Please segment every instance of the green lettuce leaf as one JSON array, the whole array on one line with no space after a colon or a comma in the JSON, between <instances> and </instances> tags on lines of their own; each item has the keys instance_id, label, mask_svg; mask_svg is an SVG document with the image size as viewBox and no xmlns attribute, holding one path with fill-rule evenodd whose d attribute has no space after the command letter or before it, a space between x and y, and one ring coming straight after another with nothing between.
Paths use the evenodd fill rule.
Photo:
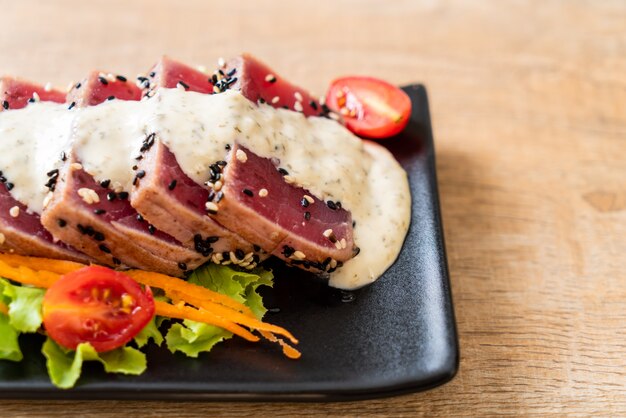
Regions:
<instances>
[{"instance_id":1,"label":"green lettuce leaf","mask_svg":"<svg viewBox=\"0 0 626 418\"><path fill-rule=\"evenodd\" d=\"M230 267L213 264L209 264L195 270L188 278L189 282L229 296L238 301L248 306L259 319L265 314L266 309L263 305L261 297L257 292L257 288L262 285L273 286L273 275L270 271L259 268L249 272L241 272ZM218 327L185 319L182 323L177 323L171 326L166 336L167 348L172 352L180 351L191 357L197 357L199 353L209 351L219 342L232 337L232 333Z\"/></svg>"},{"instance_id":2,"label":"green lettuce leaf","mask_svg":"<svg viewBox=\"0 0 626 418\"><path fill-rule=\"evenodd\" d=\"M156 321L156 315L148 323L134 338L134 340L138 347L141 348L147 344L151 339L155 343L160 346L164 340L163 336L158 328Z\"/></svg>"},{"instance_id":3,"label":"green lettuce leaf","mask_svg":"<svg viewBox=\"0 0 626 418\"><path fill-rule=\"evenodd\" d=\"M0 278L0 288L4 298L4 303L8 305L9 309L9 322L17 331L24 332L35 332L40 328L42 321L42 303L45 292L45 289L17 286L11 284L6 280Z\"/></svg>"},{"instance_id":4,"label":"green lettuce leaf","mask_svg":"<svg viewBox=\"0 0 626 418\"><path fill-rule=\"evenodd\" d=\"M18 342L19 332L15 328L10 325L8 316L4 314L0 313L0 360L21 361L23 357Z\"/></svg>"},{"instance_id":5,"label":"green lettuce leaf","mask_svg":"<svg viewBox=\"0 0 626 418\"><path fill-rule=\"evenodd\" d=\"M82 369L82 365L84 361L98 361L104 366L104 370L108 373L121 373L125 374L138 375L144 372L147 366L147 362L145 354L134 348L126 346L104 353L97 353L95 349L88 343L83 343L77 346L76 351L68 350L55 343L52 339L48 338L44 343L42 348L42 352L46 359L47 370L53 384L60 388L65 389L73 387L80 376Z\"/></svg>"}]
</instances>

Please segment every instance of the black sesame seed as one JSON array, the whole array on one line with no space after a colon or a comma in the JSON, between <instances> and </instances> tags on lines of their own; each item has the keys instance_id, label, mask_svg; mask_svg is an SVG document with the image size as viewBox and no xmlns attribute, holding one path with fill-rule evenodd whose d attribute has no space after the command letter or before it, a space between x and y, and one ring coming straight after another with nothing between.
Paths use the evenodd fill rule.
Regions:
<instances>
[{"instance_id":1,"label":"black sesame seed","mask_svg":"<svg viewBox=\"0 0 626 418\"><path fill-rule=\"evenodd\" d=\"M59 171L58 169L54 169L46 173L48 177L50 177L56 174L57 176ZM2 174L0 171L0 175Z\"/></svg>"},{"instance_id":2,"label":"black sesame seed","mask_svg":"<svg viewBox=\"0 0 626 418\"><path fill-rule=\"evenodd\" d=\"M254 263L259 263L260 259L260 258L257 254L253 254L252 259Z\"/></svg>"},{"instance_id":3,"label":"black sesame seed","mask_svg":"<svg viewBox=\"0 0 626 418\"><path fill-rule=\"evenodd\" d=\"M309 221L311 216L310 212L306 211L304 214L304 219L308 221L308 219Z\"/></svg>"},{"instance_id":4,"label":"black sesame seed","mask_svg":"<svg viewBox=\"0 0 626 418\"><path fill-rule=\"evenodd\" d=\"M100 76L98 78L99 82L103 84L104 85L108 85L108 81L104 77Z\"/></svg>"},{"instance_id":5,"label":"black sesame seed","mask_svg":"<svg viewBox=\"0 0 626 418\"><path fill-rule=\"evenodd\" d=\"M97 241L104 241L105 239L104 233L96 231L94 234L93 238Z\"/></svg>"},{"instance_id":6,"label":"black sesame seed","mask_svg":"<svg viewBox=\"0 0 626 418\"><path fill-rule=\"evenodd\" d=\"M216 194L214 190L210 190L207 197L207 202L212 202L215 198Z\"/></svg>"},{"instance_id":7,"label":"black sesame seed","mask_svg":"<svg viewBox=\"0 0 626 418\"><path fill-rule=\"evenodd\" d=\"M266 100L262 98L260 98L259 97L258 102L262 104L266 103Z\"/></svg>"},{"instance_id":8,"label":"black sesame seed","mask_svg":"<svg viewBox=\"0 0 626 418\"><path fill-rule=\"evenodd\" d=\"M290 108L286 105L283 105L282 108L287 110Z\"/></svg>"},{"instance_id":9,"label":"black sesame seed","mask_svg":"<svg viewBox=\"0 0 626 418\"><path fill-rule=\"evenodd\" d=\"M145 177L146 172L143 170L138 170L136 174L136 177L141 178Z\"/></svg>"},{"instance_id":10,"label":"black sesame seed","mask_svg":"<svg viewBox=\"0 0 626 418\"><path fill-rule=\"evenodd\" d=\"M134 171L136 171L138 168L138 166L136 165L134 165L130 168Z\"/></svg>"},{"instance_id":11,"label":"black sesame seed","mask_svg":"<svg viewBox=\"0 0 626 418\"><path fill-rule=\"evenodd\" d=\"M208 237L207 237L206 241L209 243L214 243L218 241L219 239L219 237L215 236L210 236Z\"/></svg>"},{"instance_id":12,"label":"black sesame seed","mask_svg":"<svg viewBox=\"0 0 626 418\"><path fill-rule=\"evenodd\" d=\"M155 77L156 73L156 72L153 71L149 73L149 75L151 78Z\"/></svg>"},{"instance_id":13,"label":"black sesame seed","mask_svg":"<svg viewBox=\"0 0 626 418\"><path fill-rule=\"evenodd\" d=\"M174 188L175 188L177 184L177 180L175 179L174 179L169 183L168 188L170 190L174 190Z\"/></svg>"},{"instance_id":14,"label":"black sesame seed","mask_svg":"<svg viewBox=\"0 0 626 418\"><path fill-rule=\"evenodd\" d=\"M36 100L33 98L29 98L28 101L28 103L35 103Z\"/></svg>"},{"instance_id":15,"label":"black sesame seed","mask_svg":"<svg viewBox=\"0 0 626 418\"><path fill-rule=\"evenodd\" d=\"M107 100L110 101L115 99L115 96L111 96L107 97Z\"/></svg>"},{"instance_id":16,"label":"black sesame seed","mask_svg":"<svg viewBox=\"0 0 626 418\"><path fill-rule=\"evenodd\" d=\"M227 164L227 162L223 160L220 160L215 163L218 167L222 168L226 166Z\"/></svg>"},{"instance_id":17,"label":"black sesame seed","mask_svg":"<svg viewBox=\"0 0 626 418\"><path fill-rule=\"evenodd\" d=\"M217 75L215 74L213 74L209 80L212 84L217 84L218 80Z\"/></svg>"},{"instance_id":18,"label":"black sesame seed","mask_svg":"<svg viewBox=\"0 0 626 418\"><path fill-rule=\"evenodd\" d=\"M93 236L95 233L95 231L93 227L91 226L87 226L85 229L85 233L90 236Z\"/></svg>"},{"instance_id":19,"label":"black sesame seed","mask_svg":"<svg viewBox=\"0 0 626 418\"><path fill-rule=\"evenodd\" d=\"M337 208L337 206L334 202L329 200L328 202L327 200L327 206L332 210L336 210Z\"/></svg>"},{"instance_id":20,"label":"black sesame seed","mask_svg":"<svg viewBox=\"0 0 626 418\"><path fill-rule=\"evenodd\" d=\"M6 183L7 180L6 177L2 176L0 176L0 183Z\"/></svg>"},{"instance_id":21,"label":"black sesame seed","mask_svg":"<svg viewBox=\"0 0 626 418\"><path fill-rule=\"evenodd\" d=\"M342 208L342 205L340 201L336 201L338 202L335 202L337 208L340 209Z\"/></svg>"},{"instance_id":22,"label":"black sesame seed","mask_svg":"<svg viewBox=\"0 0 626 418\"><path fill-rule=\"evenodd\" d=\"M74 85L75 89L80 89L82 85L82 83L79 82L79 84L78 82L75 86Z\"/></svg>"},{"instance_id":23,"label":"black sesame seed","mask_svg":"<svg viewBox=\"0 0 626 418\"><path fill-rule=\"evenodd\" d=\"M14 184L10 182L6 182L8 183L5 183L6 189L9 191L13 189L14 188Z\"/></svg>"},{"instance_id":24,"label":"black sesame seed","mask_svg":"<svg viewBox=\"0 0 626 418\"><path fill-rule=\"evenodd\" d=\"M254 195L252 191L248 189L243 189L242 192L246 195L250 197L253 197Z\"/></svg>"},{"instance_id":25,"label":"black sesame seed","mask_svg":"<svg viewBox=\"0 0 626 418\"><path fill-rule=\"evenodd\" d=\"M67 157L65 152L63 152L65 151L61 152L60 157L61 161L63 161L63 162L67 160Z\"/></svg>"},{"instance_id":26,"label":"black sesame seed","mask_svg":"<svg viewBox=\"0 0 626 418\"><path fill-rule=\"evenodd\" d=\"M120 260L117 258L113 257L112 260L113 264L118 265L122 264L121 263L121 260Z\"/></svg>"},{"instance_id":27,"label":"black sesame seed","mask_svg":"<svg viewBox=\"0 0 626 418\"><path fill-rule=\"evenodd\" d=\"M289 257L294 254L295 250L294 248L286 245L284 247L283 245L283 250L282 252L285 257Z\"/></svg>"},{"instance_id":28,"label":"black sesame seed","mask_svg":"<svg viewBox=\"0 0 626 418\"><path fill-rule=\"evenodd\" d=\"M67 222L63 219L58 219L57 222L60 228L61 226L62 228L66 226L67 224Z\"/></svg>"},{"instance_id":29,"label":"black sesame seed","mask_svg":"<svg viewBox=\"0 0 626 418\"><path fill-rule=\"evenodd\" d=\"M108 188L111 182L111 180L110 179L106 179L100 182L100 186L104 188Z\"/></svg>"},{"instance_id":30,"label":"black sesame seed","mask_svg":"<svg viewBox=\"0 0 626 418\"><path fill-rule=\"evenodd\" d=\"M308 207L310 203L309 202L306 198L303 197L300 202L302 207Z\"/></svg>"},{"instance_id":31,"label":"black sesame seed","mask_svg":"<svg viewBox=\"0 0 626 418\"><path fill-rule=\"evenodd\" d=\"M144 220L144 219L141 214L137 214L136 217L137 220L141 222L145 221Z\"/></svg>"},{"instance_id":32,"label":"black sesame seed","mask_svg":"<svg viewBox=\"0 0 626 418\"><path fill-rule=\"evenodd\" d=\"M267 80L271 83L275 83L277 80L275 76L272 76Z\"/></svg>"},{"instance_id":33,"label":"black sesame seed","mask_svg":"<svg viewBox=\"0 0 626 418\"><path fill-rule=\"evenodd\" d=\"M243 260L245 256L245 252L240 249L236 249L235 252L236 257L240 260Z\"/></svg>"},{"instance_id":34,"label":"black sesame seed","mask_svg":"<svg viewBox=\"0 0 626 418\"><path fill-rule=\"evenodd\" d=\"M222 69L219 69L218 72L220 75L225 76L225 74Z\"/></svg>"},{"instance_id":35,"label":"black sesame seed","mask_svg":"<svg viewBox=\"0 0 626 418\"><path fill-rule=\"evenodd\" d=\"M178 266L181 270L185 271L187 270L187 266L186 263L182 262L180 262L179 261Z\"/></svg>"},{"instance_id":36,"label":"black sesame seed","mask_svg":"<svg viewBox=\"0 0 626 418\"><path fill-rule=\"evenodd\" d=\"M122 82L126 82L127 80L127 78L121 75L117 75L116 78L118 80Z\"/></svg>"},{"instance_id":37,"label":"black sesame seed","mask_svg":"<svg viewBox=\"0 0 626 418\"><path fill-rule=\"evenodd\" d=\"M80 224L77 224L77 228L78 230L81 234L85 235L87 232L84 226Z\"/></svg>"},{"instance_id":38,"label":"black sesame seed","mask_svg":"<svg viewBox=\"0 0 626 418\"><path fill-rule=\"evenodd\" d=\"M259 252L261 251L261 247L255 244L254 243L253 248L255 252Z\"/></svg>"},{"instance_id":39,"label":"black sesame seed","mask_svg":"<svg viewBox=\"0 0 626 418\"><path fill-rule=\"evenodd\" d=\"M224 195L225 194L221 191L219 191L216 196L216 203L218 203L223 199Z\"/></svg>"},{"instance_id":40,"label":"black sesame seed","mask_svg":"<svg viewBox=\"0 0 626 418\"><path fill-rule=\"evenodd\" d=\"M10 109L9 108L9 102L6 100L5 99L2 103L3 108L6 110Z\"/></svg>"},{"instance_id":41,"label":"black sesame seed","mask_svg":"<svg viewBox=\"0 0 626 418\"><path fill-rule=\"evenodd\" d=\"M355 257L360 253L360 249L359 247L355 247L353 251L353 257Z\"/></svg>"},{"instance_id":42,"label":"black sesame seed","mask_svg":"<svg viewBox=\"0 0 626 418\"><path fill-rule=\"evenodd\" d=\"M96 209L92 212L97 215L101 215L106 213L106 210L102 209Z\"/></svg>"},{"instance_id":43,"label":"black sesame seed","mask_svg":"<svg viewBox=\"0 0 626 418\"><path fill-rule=\"evenodd\" d=\"M231 150L231 146L230 144L226 144L225 147L225 148L227 151Z\"/></svg>"},{"instance_id":44,"label":"black sesame seed","mask_svg":"<svg viewBox=\"0 0 626 418\"><path fill-rule=\"evenodd\" d=\"M116 199L117 195L115 192L108 192L106 196L108 201L112 201Z\"/></svg>"},{"instance_id":45,"label":"black sesame seed","mask_svg":"<svg viewBox=\"0 0 626 418\"><path fill-rule=\"evenodd\" d=\"M317 110L318 108L316 101L312 100L311 100L309 104L310 106L313 110Z\"/></svg>"},{"instance_id":46,"label":"black sesame seed","mask_svg":"<svg viewBox=\"0 0 626 418\"><path fill-rule=\"evenodd\" d=\"M354 228L356 226L356 222L354 219L352 222L352 227Z\"/></svg>"},{"instance_id":47,"label":"black sesame seed","mask_svg":"<svg viewBox=\"0 0 626 418\"><path fill-rule=\"evenodd\" d=\"M123 191L119 193L118 192L118 197L120 200L124 200L128 199L130 193Z\"/></svg>"},{"instance_id":48,"label":"black sesame seed","mask_svg":"<svg viewBox=\"0 0 626 418\"><path fill-rule=\"evenodd\" d=\"M100 244L99 247L99 249L103 252L109 254L107 253L111 253L111 251L106 245L102 244Z\"/></svg>"},{"instance_id":49,"label":"black sesame seed","mask_svg":"<svg viewBox=\"0 0 626 418\"><path fill-rule=\"evenodd\" d=\"M184 82L181 80L177 83L179 84L186 90L190 89L189 88L189 85Z\"/></svg>"},{"instance_id":50,"label":"black sesame seed","mask_svg":"<svg viewBox=\"0 0 626 418\"><path fill-rule=\"evenodd\" d=\"M229 71L226 75L229 77L231 77L236 74L237 70L238 69L234 68L233 69Z\"/></svg>"},{"instance_id":51,"label":"black sesame seed","mask_svg":"<svg viewBox=\"0 0 626 418\"><path fill-rule=\"evenodd\" d=\"M68 110L69 110L73 109L76 105L76 102L74 101L72 102L71 102L68 108Z\"/></svg>"},{"instance_id":52,"label":"black sesame seed","mask_svg":"<svg viewBox=\"0 0 626 418\"><path fill-rule=\"evenodd\" d=\"M148 225L148 230L151 235L155 235L154 234L156 230L156 228L151 224Z\"/></svg>"},{"instance_id":53,"label":"black sesame seed","mask_svg":"<svg viewBox=\"0 0 626 418\"><path fill-rule=\"evenodd\" d=\"M230 253L226 251L222 253L222 256L225 261L231 260L230 259Z\"/></svg>"},{"instance_id":54,"label":"black sesame seed","mask_svg":"<svg viewBox=\"0 0 626 418\"><path fill-rule=\"evenodd\" d=\"M280 174L284 175L282 176L289 175L288 171L283 168L279 168L278 170Z\"/></svg>"}]
</instances>

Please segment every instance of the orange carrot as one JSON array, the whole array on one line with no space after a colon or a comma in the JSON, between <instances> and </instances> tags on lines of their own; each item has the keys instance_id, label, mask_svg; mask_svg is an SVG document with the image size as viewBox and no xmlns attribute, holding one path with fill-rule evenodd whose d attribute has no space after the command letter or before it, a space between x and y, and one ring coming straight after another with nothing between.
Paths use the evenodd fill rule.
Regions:
<instances>
[{"instance_id":1,"label":"orange carrot","mask_svg":"<svg viewBox=\"0 0 626 418\"><path fill-rule=\"evenodd\" d=\"M9 312L8 307L7 305L1 302L0 303L0 313L6 315L8 315Z\"/></svg>"},{"instance_id":2,"label":"orange carrot","mask_svg":"<svg viewBox=\"0 0 626 418\"><path fill-rule=\"evenodd\" d=\"M218 317L210 312L186 306L173 305L162 301L155 300L156 315L166 316L171 318L186 319L218 326L231 332L247 340L256 342L260 339L240 326L231 322Z\"/></svg>"},{"instance_id":3,"label":"orange carrot","mask_svg":"<svg viewBox=\"0 0 626 418\"><path fill-rule=\"evenodd\" d=\"M24 284L44 288L48 288L58 279L59 275L51 272L36 272L29 268L24 266L12 267L0 260L0 276ZM43 273L45 274L38 274Z\"/></svg>"},{"instance_id":4,"label":"orange carrot","mask_svg":"<svg viewBox=\"0 0 626 418\"><path fill-rule=\"evenodd\" d=\"M69 261L44 258L32 257L0 253L0 261L1 261L13 267L17 267L22 266L27 267L33 270L44 270L60 274L61 275L66 274L86 266L83 264Z\"/></svg>"},{"instance_id":5,"label":"orange carrot","mask_svg":"<svg viewBox=\"0 0 626 418\"><path fill-rule=\"evenodd\" d=\"M224 319L232 321L238 324L243 325L251 329L266 331L282 335L290 339L295 345L298 341L293 335L283 328L260 321L254 317L248 316L213 303L194 296L185 295L181 295L176 291L172 291L172 295L176 296L194 306L205 310Z\"/></svg>"}]
</instances>

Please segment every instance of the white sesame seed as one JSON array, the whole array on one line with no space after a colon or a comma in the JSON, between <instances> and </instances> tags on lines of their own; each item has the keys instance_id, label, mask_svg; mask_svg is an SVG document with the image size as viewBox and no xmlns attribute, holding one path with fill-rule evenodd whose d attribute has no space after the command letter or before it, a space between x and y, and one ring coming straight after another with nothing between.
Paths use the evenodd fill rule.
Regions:
<instances>
[{"instance_id":1,"label":"white sesame seed","mask_svg":"<svg viewBox=\"0 0 626 418\"><path fill-rule=\"evenodd\" d=\"M345 238L343 238L340 240L341 248L344 249L347 247L347 243Z\"/></svg>"},{"instance_id":2,"label":"white sesame seed","mask_svg":"<svg viewBox=\"0 0 626 418\"><path fill-rule=\"evenodd\" d=\"M211 202L206 202L205 206L208 211L216 213L218 211L218 207L215 203Z\"/></svg>"},{"instance_id":3,"label":"white sesame seed","mask_svg":"<svg viewBox=\"0 0 626 418\"><path fill-rule=\"evenodd\" d=\"M0 245L4 244L6 240L6 238L4 234L2 233L0 233Z\"/></svg>"},{"instance_id":4,"label":"white sesame seed","mask_svg":"<svg viewBox=\"0 0 626 418\"><path fill-rule=\"evenodd\" d=\"M74 82L70 82L67 86L66 88L66 92L67 92L71 91L75 84Z\"/></svg>"},{"instance_id":5,"label":"white sesame seed","mask_svg":"<svg viewBox=\"0 0 626 418\"><path fill-rule=\"evenodd\" d=\"M238 264L240 261L237 257L235 253L232 251L229 252L230 258L230 260L234 262L232 263Z\"/></svg>"},{"instance_id":6,"label":"white sesame seed","mask_svg":"<svg viewBox=\"0 0 626 418\"><path fill-rule=\"evenodd\" d=\"M265 78L265 81L268 82L272 82L276 81L276 77L272 74L267 74Z\"/></svg>"},{"instance_id":7,"label":"white sesame seed","mask_svg":"<svg viewBox=\"0 0 626 418\"><path fill-rule=\"evenodd\" d=\"M329 238L332 234L333 236L333 231L332 229L328 229L324 231L323 234L324 237Z\"/></svg>"},{"instance_id":8,"label":"white sesame seed","mask_svg":"<svg viewBox=\"0 0 626 418\"><path fill-rule=\"evenodd\" d=\"M325 95L322 95L321 97L320 95L319 101L320 105L326 104L325 103L326 98Z\"/></svg>"},{"instance_id":9,"label":"white sesame seed","mask_svg":"<svg viewBox=\"0 0 626 418\"><path fill-rule=\"evenodd\" d=\"M290 175L286 175L282 177L286 183L291 184L295 183L295 179L291 176Z\"/></svg>"},{"instance_id":10,"label":"white sesame seed","mask_svg":"<svg viewBox=\"0 0 626 418\"><path fill-rule=\"evenodd\" d=\"M264 188L263 188L259 190L258 195L261 197L266 197L268 194L268 190Z\"/></svg>"},{"instance_id":11,"label":"white sesame seed","mask_svg":"<svg viewBox=\"0 0 626 418\"><path fill-rule=\"evenodd\" d=\"M89 188L82 188L78 189L77 194L81 197L84 202L88 204L99 203L100 201L99 195L93 190Z\"/></svg>"},{"instance_id":12,"label":"white sesame seed","mask_svg":"<svg viewBox=\"0 0 626 418\"><path fill-rule=\"evenodd\" d=\"M314 199L310 196L308 195L304 195L303 198L311 204L314 203Z\"/></svg>"},{"instance_id":13,"label":"white sesame seed","mask_svg":"<svg viewBox=\"0 0 626 418\"><path fill-rule=\"evenodd\" d=\"M208 71L206 67L202 65L198 65L197 67L196 65L196 69L201 72L205 74L208 74Z\"/></svg>"},{"instance_id":14,"label":"white sesame seed","mask_svg":"<svg viewBox=\"0 0 626 418\"><path fill-rule=\"evenodd\" d=\"M274 96L271 101L272 104L275 104L279 102L280 98L279 96Z\"/></svg>"},{"instance_id":15,"label":"white sesame seed","mask_svg":"<svg viewBox=\"0 0 626 418\"><path fill-rule=\"evenodd\" d=\"M294 110L298 112L302 112L303 111L303 107L301 102L297 101L294 104Z\"/></svg>"},{"instance_id":16,"label":"white sesame seed","mask_svg":"<svg viewBox=\"0 0 626 418\"><path fill-rule=\"evenodd\" d=\"M339 121L341 119L339 115L338 114L334 112L330 112L329 114L328 112L328 117L334 120Z\"/></svg>"},{"instance_id":17,"label":"white sesame seed","mask_svg":"<svg viewBox=\"0 0 626 418\"><path fill-rule=\"evenodd\" d=\"M237 160L243 163L245 163L247 160L247 155L243 150L239 149L236 152L236 156Z\"/></svg>"},{"instance_id":18,"label":"white sesame seed","mask_svg":"<svg viewBox=\"0 0 626 418\"><path fill-rule=\"evenodd\" d=\"M110 73L109 72L106 76L106 79L111 82L117 81L116 80L116 78L114 74Z\"/></svg>"},{"instance_id":19,"label":"white sesame seed","mask_svg":"<svg viewBox=\"0 0 626 418\"><path fill-rule=\"evenodd\" d=\"M177 89L185 91L183 90L186 90L184 86L181 82L178 82L176 86Z\"/></svg>"},{"instance_id":20,"label":"white sesame seed","mask_svg":"<svg viewBox=\"0 0 626 418\"><path fill-rule=\"evenodd\" d=\"M222 189L223 185L222 181L220 180L219 180L215 182L213 188L216 191L220 191Z\"/></svg>"},{"instance_id":21,"label":"white sesame seed","mask_svg":"<svg viewBox=\"0 0 626 418\"><path fill-rule=\"evenodd\" d=\"M20 208L18 206L14 206L10 208L9 213L12 217L16 218L19 216L20 212Z\"/></svg>"},{"instance_id":22,"label":"white sesame seed","mask_svg":"<svg viewBox=\"0 0 626 418\"><path fill-rule=\"evenodd\" d=\"M37 92L33 92L32 98L37 102L41 101L40 100L40 97L38 93Z\"/></svg>"},{"instance_id":23,"label":"white sesame seed","mask_svg":"<svg viewBox=\"0 0 626 418\"><path fill-rule=\"evenodd\" d=\"M304 101L303 100L303 97L301 93L297 91L294 94L295 99L300 102Z\"/></svg>"},{"instance_id":24,"label":"white sesame seed","mask_svg":"<svg viewBox=\"0 0 626 418\"><path fill-rule=\"evenodd\" d=\"M43 207L46 208L52 199L53 197L53 193L49 191L44 199L43 203Z\"/></svg>"},{"instance_id":25,"label":"white sesame seed","mask_svg":"<svg viewBox=\"0 0 626 418\"><path fill-rule=\"evenodd\" d=\"M252 252L250 252L246 254L244 258L244 261L248 261L253 259L254 253Z\"/></svg>"},{"instance_id":26,"label":"white sesame seed","mask_svg":"<svg viewBox=\"0 0 626 418\"><path fill-rule=\"evenodd\" d=\"M84 167L79 163L72 163L71 166L71 168L76 170L80 170Z\"/></svg>"},{"instance_id":27,"label":"white sesame seed","mask_svg":"<svg viewBox=\"0 0 626 418\"><path fill-rule=\"evenodd\" d=\"M223 261L222 260L221 265L228 265L232 264L232 261L228 260L227 261Z\"/></svg>"},{"instance_id":28,"label":"white sesame seed","mask_svg":"<svg viewBox=\"0 0 626 418\"><path fill-rule=\"evenodd\" d=\"M223 254L220 252L214 254L217 260L218 259L220 261L224 260L223 259Z\"/></svg>"},{"instance_id":29,"label":"white sesame seed","mask_svg":"<svg viewBox=\"0 0 626 418\"><path fill-rule=\"evenodd\" d=\"M335 245L336 248L340 250L341 248L342 250L341 243L340 241L336 241L334 245Z\"/></svg>"},{"instance_id":30,"label":"white sesame seed","mask_svg":"<svg viewBox=\"0 0 626 418\"><path fill-rule=\"evenodd\" d=\"M302 260L306 258L306 256L303 252L299 251L295 251L293 254L293 257L299 260Z\"/></svg>"},{"instance_id":31,"label":"white sesame seed","mask_svg":"<svg viewBox=\"0 0 626 418\"><path fill-rule=\"evenodd\" d=\"M335 268L337 265L337 261L335 259L331 259L331 260L329 264L329 265L331 268Z\"/></svg>"},{"instance_id":32,"label":"white sesame seed","mask_svg":"<svg viewBox=\"0 0 626 418\"><path fill-rule=\"evenodd\" d=\"M52 86L51 82L47 82L44 87L44 91L49 92L52 90Z\"/></svg>"},{"instance_id":33,"label":"white sesame seed","mask_svg":"<svg viewBox=\"0 0 626 418\"><path fill-rule=\"evenodd\" d=\"M221 91L221 90L218 86L214 86L213 88L213 92L216 93L220 93Z\"/></svg>"},{"instance_id":34,"label":"white sesame seed","mask_svg":"<svg viewBox=\"0 0 626 418\"><path fill-rule=\"evenodd\" d=\"M113 190L115 193L119 193L123 191L123 187L121 183L116 181L113 184Z\"/></svg>"},{"instance_id":35,"label":"white sesame seed","mask_svg":"<svg viewBox=\"0 0 626 418\"><path fill-rule=\"evenodd\" d=\"M218 61L218 65L220 68L224 68L226 64L226 63L223 57L219 57Z\"/></svg>"}]
</instances>

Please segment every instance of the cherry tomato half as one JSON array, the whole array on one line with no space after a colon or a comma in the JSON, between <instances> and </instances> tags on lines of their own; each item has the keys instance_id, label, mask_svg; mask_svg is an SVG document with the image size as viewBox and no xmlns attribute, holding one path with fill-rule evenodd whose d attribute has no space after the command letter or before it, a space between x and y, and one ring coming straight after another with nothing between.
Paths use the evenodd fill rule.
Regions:
<instances>
[{"instance_id":1,"label":"cherry tomato half","mask_svg":"<svg viewBox=\"0 0 626 418\"><path fill-rule=\"evenodd\" d=\"M75 349L79 343L88 342L99 352L109 351L124 345L142 330L154 315L155 307L152 292L148 286L144 291L139 284L123 273L99 266L89 266L63 276L48 289L43 299L43 322L48 335L60 345L70 349Z\"/></svg>"},{"instance_id":2,"label":"cherry tomato half","mask_svg":"<svg viewBox=\"0 0 626 418\"><path fill-rule=\"evenodd\" d=\"M360 136L376 139L381 139L393 136L402 131L408 122L411 111L411 101L407 94L397 87L382 80L370 77L353 76L336 79L332 82L326 96L326 104L329 108L342 116L348 129Z\"/></svg>"}]
</instances>

